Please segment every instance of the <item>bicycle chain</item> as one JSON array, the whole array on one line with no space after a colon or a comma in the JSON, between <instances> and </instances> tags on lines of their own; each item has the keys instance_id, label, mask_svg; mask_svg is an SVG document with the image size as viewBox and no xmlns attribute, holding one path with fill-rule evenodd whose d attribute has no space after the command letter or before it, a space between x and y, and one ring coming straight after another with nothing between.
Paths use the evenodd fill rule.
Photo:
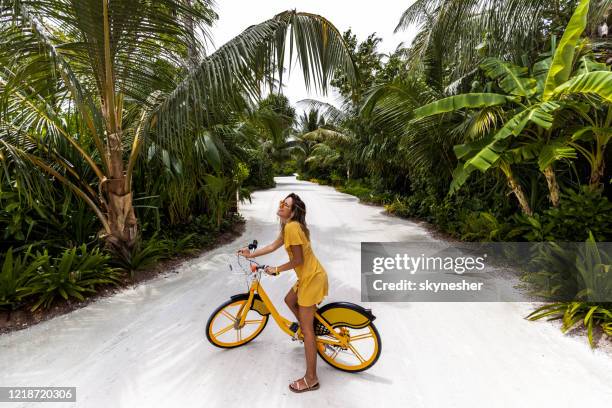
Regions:
<instances>
[{"instance_id":1,"label":"bicycle chain","mask_svg":"<svg viewBox=\"0 0 612 408\"><path fill-rule=\"evenodd\" d=\"M324 335L328 335L331 333L330 332L321 322L317 321L315 321L314 324L314 329L315 335L320 336Z\"/></svg>"}]
</instances>

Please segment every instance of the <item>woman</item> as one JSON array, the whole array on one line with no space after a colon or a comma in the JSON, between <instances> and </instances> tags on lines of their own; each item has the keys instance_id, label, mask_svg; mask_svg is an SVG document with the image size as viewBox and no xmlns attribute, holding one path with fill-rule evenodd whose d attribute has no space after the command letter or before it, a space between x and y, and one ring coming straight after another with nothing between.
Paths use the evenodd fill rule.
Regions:
<instances>
[{"instance_id":1,"label":"woman","mask_svg":"<svg viewBox=\"0 0 612 408\"><path fill-rule=\"evenodd\" d=\"M276 240L270 244L251 253L247 247L239 250L240 254L246 257L255 257L271 253L284 244L290 260L283 265L265 268L265 272L274 275L291 269L295 270L298 280L285 296L285 302L297 318L303 333L306 363L306 375L288 385L291 391L301 392L319 389L319 383L316 374L316 365L317 351L313 325L314 315L318 305L328 293L328 284L327 273L313 253L310 242L310 234L306 224L306 208L304 203L297 194L291 193L281 202L277 213L281 222L281 231ZM297 331L297 325L293 324L292 330Z\"/></svg>"}]
</instances>

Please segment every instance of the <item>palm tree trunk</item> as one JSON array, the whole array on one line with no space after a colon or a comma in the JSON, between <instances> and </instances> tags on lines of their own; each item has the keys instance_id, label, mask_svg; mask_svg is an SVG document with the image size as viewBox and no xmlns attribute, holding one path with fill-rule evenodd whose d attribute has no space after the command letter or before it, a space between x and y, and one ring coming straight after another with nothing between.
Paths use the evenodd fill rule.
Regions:
<instances>
[{"instance_id":1,"label":"palm tree trunk","mask_svg":"<svg viewBox=\"0 0 612 408\"><path fill-rule=\"evenodd\" d=\"M231 201L229 208L229 212L234 214L238 214L239 211L238 208L239 195L238 188L235 193L236 194L232 194Z\"/></svg>"},{"instance_id":2,"label":"palm tree trunk","mask_svg":"<svg viewBox=\"0 0 612 408\"><path fill-rule=\"evenodd\" d=\"M553 207L558 207L560 194L559 190L559 186L556 180L556 176L552 165L548 165L544 170L544 174L547 182L549 193L549 199Z\"/></svg>"},{"instance_id":3,"label":"palm tree trunk","mask_svg":"<svg viewBox=\"0 0 612 408\"><path fill-rule=\"evenodd\" d=\"M112 233L107 238L107 242L113 250L116 250L128 256L136 242L138 229L137 221L134 210L132 199L132 191L126 190L126 177L124 173L124 165L122 156L121 137L119 133L109 134L109 157L111 165L111 178L104 183L105 191L108 222Z\"/></svg>"},{"instance_id":4,"label":"palm tree trunk","mask_svg":"<svg viewBox=\"0 0 612 408\"><path fill-rule=\"evenodd\" d=\"M513 178L509 178L508 181L509 186L519 202L520 207L523 213L528 214L526 215L532 216L533 212L529 205L527 198L522 188L518 182Z\"/></svg>"},{"instance_id":5,"label":"palm tree trunk","mask_svg":"<svg viewBox=\"0 0 612 408\"><path fill-rule=\"evenodd\" d=\"M107 143L107 153L110 165L110 178L101 181L101 189L105 190L107 215L111 233L106 238L107 244L114 250L118 251L124 255L129 255L136 241L137 233L137 220L135 216L132 200L131 183L127 183L124 169L121 126L122 112L122 102L115 93L115 79L111 57L110 44L110 21L108 11L108 0L103 0L104 23L104 42L105 70L102 99L102 108L108 134ZM130 192L126 186L130 185Z\"/></svg>"},{"instance_id":6,"label":"palm tree trunk","mask_svg":"<svg viewBox=\"0 0 612 408\"><path fill-rule=\"evenodd\" d=\"M527 197L522 188L522 187L515 178L513 174L509 164L505 163L500 165L501 170L502 170L506 177L508 185L511 190L517 199L520 207L523 213L532 216L533 212L529 204Z\"/></svg>"},{"instance_id":7,"label":"palm tree trunk","mask_svg":"<svg viewBox=\"0 0 612 408\"><path fill-rule=\"evenodd\" d=\"M594 164L591 170L591 173L589 181L589 187L591 190L595 190L599 188L601 178L604 176L605 164L604 156L605 152L605 145L598 143L597 147L597 151L595 153L595 157Z\"/></svg>"}]
</instances>

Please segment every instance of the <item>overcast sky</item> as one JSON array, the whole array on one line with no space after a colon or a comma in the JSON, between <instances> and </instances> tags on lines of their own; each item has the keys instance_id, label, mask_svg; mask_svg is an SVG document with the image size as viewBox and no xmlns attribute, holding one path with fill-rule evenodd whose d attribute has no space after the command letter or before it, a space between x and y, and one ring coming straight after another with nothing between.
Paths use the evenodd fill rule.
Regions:
<instances>
[{"instance_id":1,"label":"overcast sky","mask_svg":"<svg viewBox=\"0 0 612 408\"><path fill-rule=\"evenodd\" d=\"M376 32L378 36L382 38L379 48L379 52L388 53L393 52L401 42L410 43L415 35L414 29L393 34L393 32L403 11L411 4L414 0L368 0L217 0L216 10L219 15L219 19L212 31L214 46L219 47L251 25L264 21L285 10L295 9L321 15L328 19L342 32L350 28L356 34L359 41L365 40L369 34ZM303 83L303 79L298 69L292 69L289 79L283 79L285 86L284 92L293 104L302 99L309 98L314 98L334 103L335 97L330 95L326 98L316 94L307 92Z\"/></svg>"}]
</instances>

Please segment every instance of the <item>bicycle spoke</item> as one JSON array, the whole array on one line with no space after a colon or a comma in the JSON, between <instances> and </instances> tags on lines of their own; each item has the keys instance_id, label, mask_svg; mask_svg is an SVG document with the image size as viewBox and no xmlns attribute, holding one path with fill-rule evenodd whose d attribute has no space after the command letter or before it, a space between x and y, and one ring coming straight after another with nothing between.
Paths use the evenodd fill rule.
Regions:
<instances>
[{"instance_id":1,"label":"bicycle spoke","mask_svg":"<svg viewBox=\"0 0 612 408\"><path fill-rule=\"evenodd\" d=\"M241 341L241 329L238 329L237 332L237 340L240 341Z\"/></svg>"},{"instance_id":2,"label":"bicycle spoke","mask_svg":"<svg viewBox=\"0 0 612 408\"><path fill-rule=\"evenodd\" d=\"M245 324L257 324L263 322L263 319L259 320L245 320Z\"/></svg>"},{"instance_id":3,"label":"bicycle spoke","mask_svg":"<svg viewBox=\"0 0 612 408\"><path fill-rule=\"evenodd\" d=\"M228 312L225 310L223 310L220 312L233 322L236 320L236 317L232 315Z\"/></svg>"},{"instance_id":4,"label":"bicycle spoke","mask_svg":"<svg viewBox=\"0 0 612 408\"><path fill-rule=\"evenodd\" d=\"M361 362L362 363L364 363L366 361L359 353L350 343L348 346L350 349Z\"/></svg>"},{"instance_id":5,"label":"bicycle spoke","mask_svg":"<svg viewBox=\"0 0 612 408\"><path fill-rule=\"evenodd\" d=\"M213 334L214 337L216 337L228 331L232 328L233 328L233 324L230 324L230 325L222 329L216 333Z\"/></svg>"},{"instance_id":6,"label":"bicycle spoke","mask_svg":"<svg viewBox=\"0 0 612 408\"><path fill-rule=\"evenodd\" d=\"M366 333L352 337L350 337L350 341L354 341L368 338L372 337L372 338L374 337L372 333Z\"/></svg>"},{"instance_id":7,"label":"bicycle spoke","mask_svg":"<svg viewBox=\"0 0 612 408\"><path fill-rule=\"evenodd\" d=\"M337 338L334 337L330 335L321 335L323 336L319 336L319 338L327 340L332 340L337 341Z\"/></svg>"}]
</instances>

